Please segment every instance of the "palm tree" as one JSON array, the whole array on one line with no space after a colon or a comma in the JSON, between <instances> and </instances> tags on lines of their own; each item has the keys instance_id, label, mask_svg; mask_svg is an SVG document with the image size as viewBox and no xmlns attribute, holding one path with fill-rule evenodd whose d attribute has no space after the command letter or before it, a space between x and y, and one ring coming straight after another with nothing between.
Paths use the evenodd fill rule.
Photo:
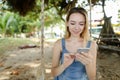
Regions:
<instances>
[{"instance_id":1,"label":"palm tree","mask_svg":"<svg viewBox=\"0 0 120 80\"><path fill-rule=\"evenodd\" d=\"M11 36L12 35L13 37L14 33L19 33L20 31L18 25L19 23L17 19L19 17L17 16L13 13L7 12L5 13L1 16L0 17L1 17L0 22L0 27L1 33L3 36L3 37L7 36Z\"/></svg>"}]
</instances>

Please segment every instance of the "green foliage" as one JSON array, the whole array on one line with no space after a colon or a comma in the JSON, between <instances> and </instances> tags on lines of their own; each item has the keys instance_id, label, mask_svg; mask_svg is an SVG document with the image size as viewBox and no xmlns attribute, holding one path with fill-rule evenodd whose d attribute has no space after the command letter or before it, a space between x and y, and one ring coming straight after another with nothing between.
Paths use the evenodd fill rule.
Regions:
<instances>
[{"instance_id":1,"label":"green foliage","mask_svg":"<svg viewBox=\"0 0 120 80\"><path fill-rule=\"evenodd\" d=\"M60 17L57 13L57 12L55 8L52 8L44 12L45 14L45 26L47 26L54 25L60 22L61 21ZM54 15L54 16L53 17L53 15Z\"/></svg>"},{"instance_id":2,"label":"green foliage","mask_svg":"<svg viewBox=\"0 0 120 80\"><path fill-rule=\"evenodd\" d=\"M40 17L41 19L41 0L27 0L25 1L21 0L19 4L20 5L17 5L19 1L20 0L13 1L15 0L6 0L9 4L10 8L13 9L12 11L16 10L21 13L22 12L24 13L25 10L25 16L18 16L18 12L17 15L12 13L12 15L10 18L8 14L2 23L0 22L0 26L0 30L5 32L6 34L6 32L12 35L15 33L29 33L33 31L35 31L36 28L40 30L41 26ZM53 25L59 24L63 21L61 20L65 21L64 18L64 16L70 8L74 7L78 1L79 0L56 0L58 1L54 0L45 0L44 18L45 18L45 27L50 27L51 25L55 26ZM92 0L92 4L93 2L94 4L102 0ZM29 5L27 4L31 4L30 3L34 5L29 6L31 5L27 6ZM87 0L89 4L89 2L91 0ZM1 19L0 19L0 21L3 21ZM25 5L23 4L28 3ZM2 18L4 17L2 16L1 16ZM7 24L7 25L5 24L6 22ZM3 27L3 26L5 26L7 27ZM1 29L4 28L4 30ZM84 0L83 3L85 2ZM30 2L35 2L33 3ZM7 17L8 15L8 19ZM1 24L2 26L1 28ZM18 7L15 7L16 6Z\"/></svg>"},{"instance_id":3,"label":"green foliage","mask_svg":"<svg viewBox=\"0 0 120 80\"><path fill-rule=\"evenodd\" d=\"M2 16L0 14L0 33L2 33L2 26L3 28L2 23Z\"/></svg>"},{"instance_id":4,"label":"green foliage","mask_svg":"<svg viewBox=\"0 0 120 80\"><path fill-rule=\"evenodd\" d=\"M118 10L118 17L120 20L120 10Z\"/></svg>"},{"instance_id":5,"label":"green foliage","mask_svg":"<svg viewBox=\"0 0 120 80\"><path fill-rule=\"evenodd\" d=\"M19 29L18 24L19 24L18 20L19 22L19 16L18 16L13 13L9 12L5 12L4 14L0 16L1 17L0 22L0 29L1 33L4 33L6 35L13 35L13 33L19 33L20 32Z\"/></svg>"},{"instance_id":6,"label":"green foliage","mask_svg":"<svg viewBox=\"0 0 120 80\"><path fill-rule=\"evenodd\" d=\"M13 36L16 32L17 34L22 32L25 33L31 32L36 28L34 27L39 27L37 26L41 27L40 26L39 23L40 25L40 21L36 20L37 19L33 16L32 15L34 13L30 13L31 15L27 15L24 17L20 16L19 14L10 12L8 11L4 11L4 14L0 15L0 34L5 34L2 36L6 35L9 36Z\"/></svg>"},{"instance_id":7,"label":"green foliage","mask_svg":"<svg viewBox=\"0 0 120 80\"><path fill-rule=\"evenodd\" d=\"M33 10L32 8L30 13L28 10L27 12L26 7L24 9L23 7L26 6L24 5L28 0L23 3L23 0L21 0L20 4L18 6L17 3L18 5L18 0L14 1L10 0L11 1L7 0L7 4L8 2L10 7L11 6L10 8L14 10L17 10L18 12L21 11L19 12L23 11L23 13L26 9L26 12L29 14L23 17L19 17L13 15L16 15L12 13L12 15L13 16L9 17L8 13L6 17L8 16L8 18L6 19L5 18L2 20L6 20L4 21L5 24L3 28L4 28L3 33L7 34L12 35L17 32L19 33L24 32L22 33L27 33L33 31L37 28L38 29L40 29L41 25L40 19L41 17L41 2L40 0L36 0L36 5L33 6L35 6ZM75 6L77 0L72 0L74 1L68 0L68 2L65 1L67 0L57 0L59 1L53 0L45 0L45 9L44 13L45 17L44 16L45 20L45 27L50 27L48 26L55 25L61 23L62 19L64 21L63 15L68 11L68 9L74 6ZM21 4L23 5L20 5ZM27 6L27 3L26 5ZM16 6L18 7L15 7Z\"/></svg>"}]
</instances>

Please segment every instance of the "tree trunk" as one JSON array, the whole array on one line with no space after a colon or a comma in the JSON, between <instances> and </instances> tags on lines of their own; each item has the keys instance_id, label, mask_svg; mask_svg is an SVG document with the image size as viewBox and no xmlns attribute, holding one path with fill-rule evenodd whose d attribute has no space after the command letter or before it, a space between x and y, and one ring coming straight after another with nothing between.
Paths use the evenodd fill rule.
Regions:
<instances>
[{"instance_id":1,"label":"tree trunk","mask_svg":"<svg viewBox=\"0 0 120 80\"><path fill-rule=\"evenodd\" d=\"M105 13L104 4L105 6L105 0L102 0L102 5L104 16L104 22L103 27L99 36L99 39L97 40L98 46L103 45L105 45L109 47L109 44L111 46L115 46L119 48L120 46L120 42L117 36L114 32L111 22L111 18L113 17L107 17ZM111 49L112 49L112 48L111 47Z\"/></svg>"},{"instance_id":2,"label":"tree trunk","mask_svg":"<svg viewBox=\"0 0 120 80\"><path fill-rule=\"evenodd\" d=\"M116 34L114 33L113 28L111 24L111 17L107 17L109 18L105 18L105 20L103 21L105 21L102 29L99 37L100 42L98 43L105 45L111 45L116 46L120 46L120 42Z\"/></svg>"}]
</instances>

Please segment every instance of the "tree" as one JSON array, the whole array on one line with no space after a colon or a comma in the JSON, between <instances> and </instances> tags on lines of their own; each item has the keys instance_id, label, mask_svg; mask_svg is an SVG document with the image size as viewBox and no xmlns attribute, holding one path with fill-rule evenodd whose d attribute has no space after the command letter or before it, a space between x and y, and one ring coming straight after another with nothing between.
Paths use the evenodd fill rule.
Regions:
<instances>
[{"instance_id":1,"label":"tree","mask_svg":"<svg viewBox=\"0 0 120 80\"><path fill-rule=\"evenodd\" d=\"M1 35L2 33L4 38L6 35L9 36L13 35L15 33L19 33L20 31L18 25L19 23L17 19L18 19L18 16L13 13L7 12L3 14L0 16L1 17L0 20L0 29Z\"/></svg>"},{"instance_id":2,"label":"tree","mask_svg":"<svg viewBox=\"0 0 120 80\"><path fill-rule=\"evenodd\" d=\"M105 45L118 46L120 46L120 41L119 41L117 36L114 31L111 23L111 18L113 17L107 17L107 16L104 9L105 4L105 0L102 0L102 6L104 14L104 19L103 17L104 21L103 28L102 28L99 39L98 40L98 44L102 45L100 44Z\"/></svg>"}]
</instances>

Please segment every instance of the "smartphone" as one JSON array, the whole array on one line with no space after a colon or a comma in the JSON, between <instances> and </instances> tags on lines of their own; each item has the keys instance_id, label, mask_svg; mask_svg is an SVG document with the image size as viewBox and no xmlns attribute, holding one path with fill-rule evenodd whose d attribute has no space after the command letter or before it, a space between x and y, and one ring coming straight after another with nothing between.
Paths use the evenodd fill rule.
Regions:
<instances>
[{"instance_id":1,"label":"smartphone","mask_svg":"<svg viewBox=\"0 0 120 80\"><path fill-rule=\"evenodd\" d=\"M83 52L86 53L88 52L90 48L80 48L76 51L79 53Z\"/></svg>"}]
</instances>

